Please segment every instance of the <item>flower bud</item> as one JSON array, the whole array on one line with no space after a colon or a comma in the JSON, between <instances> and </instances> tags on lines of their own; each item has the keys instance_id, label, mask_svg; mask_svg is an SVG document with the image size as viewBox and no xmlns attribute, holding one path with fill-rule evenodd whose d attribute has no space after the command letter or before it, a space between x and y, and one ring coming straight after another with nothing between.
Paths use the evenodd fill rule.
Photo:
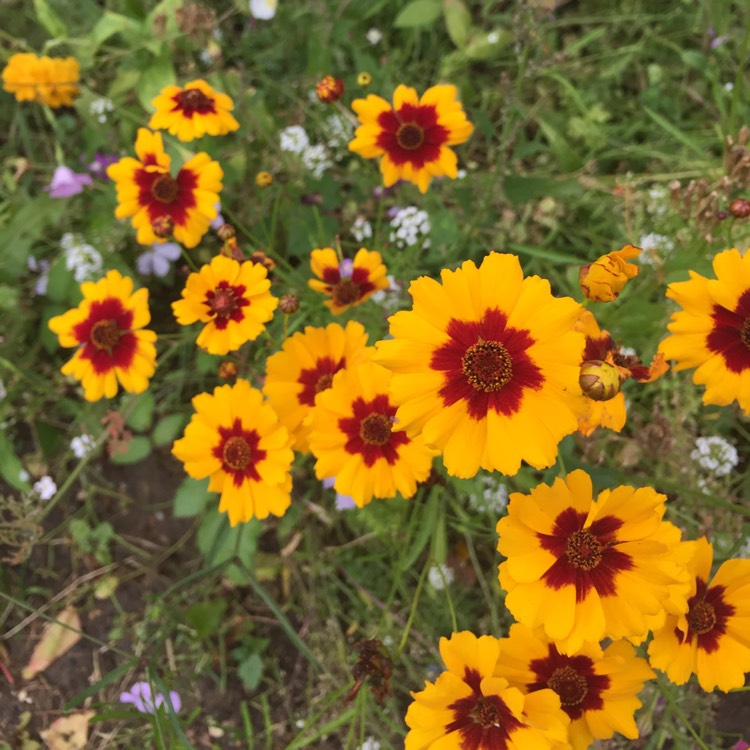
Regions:
<instances>
[{"instance_id":1,"label":"flower bud","mask_svg":"<svg viewBox=\"0 0 750 750\"><path fill-rule=\"evenodd\" d=\"M236 232L233 226L227 223L225 223L217 229L217 235L222 241L226 241L236 236Z\"/></svg>"},{"instance_id":2,"label":"flower bud","mask_svg":"<svg viewBox=\"0 0 750 750\"><path fill-rule=\"evenodd\" d=\"M230 380L235 379L239 371L236 363L230 360L225 360L219 365L218 374L221 379Z\"/></svg>"},{"instance_id":3,"label":"flower bud","mask_svg":"<svg viewBox=\"0 0 750 750\"><path fill-rule=\"evenodd\" d=\"M628 281L638 275L639 267L626 261L639 256L641 249L628 244L621 250L609 253L600 257L595 261L582 267L579 271L579 282L582 292L587 299L598 302L608 302L616 299Z\"/></svg>"},{"instance_id":4,"label":"flower bud","mask_svg":"<svg viewBox=\"0 0 750 750\"><path fill-rule=\"evenodd\" d=\"M289 315L294 313L299 309L300 303L298 298L292 294L284 294L279 301L279 308L284 314Z\"/></svg>"},{"instance_id":5,"label":"flower bud","mask_svg":"<svg viewBox=\"0 0 750 750\"><path fill-rule=\"evenodd\" d=\"M619 391L622 383L622 379L617 367L603 360L588 360L581 365L579 376L579 384L584 395L589 398L596 401L607 401L613 398Z\"/></svg>"},{"instance_id":6,"label":"flower bud","mask_svg":"<svg viewBox=\"0 0 750 750\"><path fill-rule=\"evenodd\" d=\"M372 77L369 72L363 71L358 74L357 78L357 82L359 86L364 88L369 86L372 81Z\"/></svg>"},{"instance_id":7,"label":"flower bud","mask_svg":"<svg viewBox=\"0 0 750 750\"><path fill-rule=\"evenodd\" d=\"M316 84L316 93L319 100L325 103L334 103L340 99L344 91L343 81L331 75L327 75Z\"/></svg>"},{"instance_id":8,"label":"flower bud","mask_svg":"<svg viewBox=\"0 0 750 750\"><path fill-rule=\"evenodd\" d=\"M730 205L730 212L734 218L744 219L750 217L750 200L743 198L735 198Z\"/></svg>"},{"instance_id":9,"label":"flower bud","mask_svg":"<svg viewBox=\"0 0 750 750\"><path fill-rule=\"evenodd\" d=\"M255 182L258 187L263 188L269 187L273 182L274 179L271 173L267 171L261 171L256 174L255 178Z\"/></svg>"},{"instance_id":10,"label":"flower bud","mask_svg":"<svg viewBox=\"0 0 750 750\"><path fill-rule=\"evenodd\" d=\"M161 216L153 220L152 225L152 230L157 237L161 239L166 239L171 236L174 228L174 222L170 216Z\"/></svg>"},{"instance_id":11,"label":"flower bud","mask_svg":"<svg viewBox=\"0 0 750 750\"><path fill-rule=\"evenodd\" d=\"M275 262L261 250L252 252L249 259L252 263L263 265L269 274L276 268Z\"/></svg>"}]
</instances>

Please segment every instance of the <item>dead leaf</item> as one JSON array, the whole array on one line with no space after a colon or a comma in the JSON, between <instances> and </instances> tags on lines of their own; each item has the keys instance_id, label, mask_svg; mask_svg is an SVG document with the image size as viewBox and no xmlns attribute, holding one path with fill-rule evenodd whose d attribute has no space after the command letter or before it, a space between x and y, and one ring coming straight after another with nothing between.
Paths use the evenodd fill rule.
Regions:
<instances>
[{"instance_id":1,"label":"dead leaf","mask_svg":"<svg viewBox=\"0 0 750 750\"><path fill-rule=\"evenodd\" d=\"M94 711L86 711L58 718L48 729L40 733L48 750L85 750L87 744L89 721L94 715Z\"/></svg>"},{"instance_id":2,"label":"dead leaf","mask_svg":"<svg viewBox=\"0 0 750 750\"><path fill-rule=\"evenodd\" d=\"M44 670L54 661L74 646L81 638L80 632L75 632L69 628L81 631L80 619L72 604L62 611L55 622L50 623L46 626L39 642L36 646L27 665L22 672L23 679L28 680Z\"/></svg>"}]
</instances>

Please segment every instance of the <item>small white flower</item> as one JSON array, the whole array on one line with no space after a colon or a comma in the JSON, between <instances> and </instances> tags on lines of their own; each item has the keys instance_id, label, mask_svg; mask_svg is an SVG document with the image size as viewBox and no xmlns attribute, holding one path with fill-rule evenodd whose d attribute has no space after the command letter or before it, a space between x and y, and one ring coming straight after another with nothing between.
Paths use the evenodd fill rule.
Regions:
<instances>
[{"instance_id":1,"label":"small white flower","mask_svg":"<svg viewBox=\"0 0 750 750\"><path fill-rule=\"evenodd\" d=\"M57 491L57 486L53 479L49 476L45 475L33 485L33 491L39 495L40 499L47 501L54 497Z\"/></svg>"},{"instance_id":2,"label":"small white flower","mask_svg":"<svg viewBox=\"0 0 750 750\"><path fill-rule=\"evenodd\" d=\"M356 240L361 243L367 238L371 238L373 234L372 226L364 216L359 215L356 218L352 226L350 231Z\"/></svg>"},{"instance_id":3,"label":"small white flower","mask_svg":"<svg viewBox=\"0 0 750 750\"><path fill-rule=\"evenodd\" d=\"M142 253L136 260L136 266L139 273L143 275L154 275L158 277L165 277L171 268L171 263L179 258L182 252L181 246L176 243L168 242L152 245L150 249Z\"/></svg>"},{"instance_id":4,"label":"small white flower","mask_svg":"<svg viewBox=\"0 0 750 750\"><path fill-rule=\"evenodd\" d=\"M430 245L429 233L432 231L428 213L414 206L410 206L405 208L397 210L390 223L392 230L390 234L390 241L395 243L398 248L402 249L409 246L414 246L421 242L421 247L426 250Z\"/></svg>"},{"instance_id":5,"label":"small white flower","mask_svg":"<svg viewBox=\"0 0 750 750\"><path fill-rule=\"evenodd\" d=\"M669 195L668 191L665 187L657 185L648 189L648 200L646 207L649 213L655 216L662 216L667 212L668 206L668 199Z\"/></svg>"},{"instance_id":6,"label":"small white flower","mask_svg":"<svg viewBox=\"0 0 750 750\"><path fill-rule=\"evenodd\" d=\"M667 237L663 235L655 233L649 233L641 237L638 246L643 250L638 259L640 263L646 265L653 265L656 258L667 256L674 249L674 242Z\"/></svg>"},{"instance_id":7,"label":"small white flower","mask_svg":"<svg viewBox=\"0 0 750 750\"><path fill-rule=\"evenodd\" d=\"M95 443L94 439L88 434L83 434L83 435L75 437L71 440L70 447L75 457L80 459L83 458L93 450Z\"/></svg>"},{"instance_id":8,"label":"small white flower","mask_svg":"<svg viewBox=\"0 0 750 750\"><path fill-rule=\"evenodd\" d=\"M271 20L275 15L277 10L278 0L249 0L249 10L251 15L255 18L261 20Z\"/></svg>"},{"instance_id":9,"label":"small white flower","mask_svg":"<svg viewBox=\"0 0 750 750\"><path fill-rule=\"evenodd\" d=\"M622 346L619 350L619 354L626 357L631 356L636 356L637 352L635 348L631 347Z\"/></svg>"},{"instance_id":10,"label":"small white flower","mask_svg":"<svg viewBox=\"0 0 750 750\"><path fill-rule=\"evenodd\" d=\"M329 153L323 144L317 144L306 148L301 154L302 162L317 180L331 167L333 163L330 158Z\"/></svg>"},{"instance_id":11,"label":"small white flower","mask_svg":"<svg viewBox=\"0 0 750 750\"><path fill-rule=\"evenodd\" d=\"M367 31L366 36L367 41L372 45L377 45L382 39L382 34L378 28L372 27Z\"/></svg>"},{"instance_id":12,"label":"small white flower","mask_svg":"<svg viewBox=\"0 0 750 750\"><path fill-rule=\"evenodd\" d=\"M497 44L500 40L500 34L496 31L492 31L487 36L487 42L490 44Z\"/></svg>"},{"instance_id":13,"label":"small white flower","mask_svg":"<svg viewBox=\"0 0 750 750\"><path fill-rule=\"evenodd\" d=\"M380 750L381 746L380 742L369 736L360 747L359 750Z\"/></svg>"},{"instance_id":14,"label":"small white flower","mask_svg":"<svg viewBox=\"0 0 750 750\"><path fill-rule=\"evenodd\" d=\"M297 154L301 154L310 144L309 138L304 128L298 125L294 125L283 129L280 133L280 147L282 151Z\"/></svg>"},{"instance_id":15,"label":"small white flower","mask_svg":"<svg viewBox=\"0 0 750 750\"><path fill-rule=\"evenodd\" d=\"M488 513L495 516L502 514L506 507L508 502L508 491L506 486L492 475L482 475L480 478L481 487L480 494L473 493L469 495L468 500L470 507L474 510L481 513Z\"/></svg>"},{"instance_id":16,"label":"small white flower","mask_svg":"<svg viewBox=\"0 0 750 750\"><path fill-rule=\"evenodd\" d=\"M701 437L696 438L695 448L690 455L691 459L697 462L700 467L720 477L729 474L739 461L739 457L736 448L725 439L719 436Z\"/></svg>"},{"instance_id":17,"label":"small white flower","mask_svg":"<svg viewBox=\"0 0 750 750\"><path fill-rule=\"evenodd\" d=\"M6 398L7 394L7 390L2 380L0 380L0 401L4 400Z\"/></svg>"},{"instance_id":18,"label":"small white flower","mask_svg":"<svg viewBox=\"0 0 750 750\"><path fill-rule=\"evenodd\" d=\"M467 170L465 169L459 169L457 172L457 179L461 180L466 178L467 174Z\"/></svg>"},{"instance_id":19,"label":"small white flower","mask_svg":"<svg viewBox=\"0 0 750 750\"><path fill-rule=\"evenodd\" d=\"M295 721L295 726L297 729L301 729L305 726L305 722L303 719L299 719Z\"/></svg>"},{"instance_id":20,"label":"small white flower","mask_svg":"<svg viewBox=\"0 0 750 750\"><path fill-rule=\"evenodd\" d=\"M338 114L334 113L326 119L324 128L325 134L326 144L332 151L347 151L347 147L353 136L353 129L350 123L344 118Z\"/></svg>"},{"instance_id":21,"label":"small white flower","mask_svg":"<svg viewBox=\"0 0 750 750\"><path fill-rule=\"evenodd\" d=\"M60 241L64 251L65 263L68 270L72 271L76 282L80 283L95 277L100 274L103 268L103 262L101 254L91 245L84 242L82 236L67 232Z\"/></svg>"},{"instance_id":22,"label":"small white flower","mask_svg":"<svg viewBox=\"0 0 750 750\"><path fill-rule=\"evenodd\" d=\"M723 87L724 91L728 92L732 92L734 88L734 83L732 82L726 82Z\"/></svg>"},{"instance_id":23,"label":"small white flower","mask_svg":"<svg viewBox=\"0 0 750 750\"><path fill-rule=\"evenodd\" d=\"M29 473L24 469L19 470L19 481L24 482L28 481L30 477Z\"/></svg>"},{"instance_id":24,"label":"small white flower","mask_svg":"<svg viewBox=\"0 0 750 750\"><path fill-rule=\"evenodd\" d=\"M105 97L97 97L92 100L89 106L89 113L94 116L100 124L105 124L108 118L108 114L114 111L114 106L113 101Z\"/></svg>"},{"instance_id":25,"label":"small white flower","mask_svg":"<svg viewBox=\"0 0 750 750\"><path fill-rule=\"evenodd\" d=\"M402 307L403 300L398 293L402 290L402 286L398 283L392 275L387 276L389 284L388 288L376 291L371 297L372 301L383 306L387 311L394 311Z\"/></svg>"},{"instance_id":26,"label":"small white flower","mask_svg":"<svg viewBox=\"0 0 750 750\"><path fill-rule=\"evenodd\" d=\"M440 591L453 582L455 577L454 571L447 564L442 564L438 566L436 565L431 567L428 572L428 581L434 590Z\"/></svg>"}]
</instances>

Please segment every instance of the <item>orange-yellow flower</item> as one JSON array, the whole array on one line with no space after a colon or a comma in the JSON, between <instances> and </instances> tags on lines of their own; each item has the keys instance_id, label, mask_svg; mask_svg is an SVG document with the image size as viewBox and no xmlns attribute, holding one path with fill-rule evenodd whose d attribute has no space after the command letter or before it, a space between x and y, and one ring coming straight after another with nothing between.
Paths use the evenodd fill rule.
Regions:
<instances>
[{"instance_id":1,"label":"orange-yellow flower","mask_svg":"<svg viewBox=\"0 0 750 750\"><path fill-rule=\"evenodd\" d=\"M342 80L331 75L325 75L316 85L316 95L321 102L328 103L333 103L339 100L343 94L344 89L344 85Z\"/></svg>"},{"instance_id":2,"label":"orange-yellow flower","mask_svg":"<svg viewBox=\"0 0 750 750\"><path fill-rule=\"evenodd\" d=\"M579 272L579 281L583 294L587 299L598 302L608 302L617 299L628 281L638 275L639 270L638 266L627 261L638 256L642 249L629 244L625 246L620 250L600 256L597 260L582 267Z\"/></svg>"},{"instance_id":3,"label":"orange-yellow flower","mask_svg":"<svg viewBox=\"0 0 750 750\"><path fill-rule=\"evenodd\" d=\"M80 69L78 61L73 57L61 58L39 57L33 53L15 53L9 60L2 74L3 88L14 95L17 101L34 101L45 104L52 108L71 106L79 93L78 85Z\"/></svg>"},{"instance_id":4,"label":"orange-yellow flower","mask_svg":"<svg viewBox=\"0 0 750 750\"><path fill-rule=\"evenodd\" d=\"M234 103L228 95L216 91L204 80L198 79L188 83L183 87L172 85L165 87L151 103L156 109L149 122L149 127L156 130L166 130L181 141L188 142L207 134L212 136L223 135L238 129L240 125L231 113L234 108Z\"/></svg>"}]
</instances>

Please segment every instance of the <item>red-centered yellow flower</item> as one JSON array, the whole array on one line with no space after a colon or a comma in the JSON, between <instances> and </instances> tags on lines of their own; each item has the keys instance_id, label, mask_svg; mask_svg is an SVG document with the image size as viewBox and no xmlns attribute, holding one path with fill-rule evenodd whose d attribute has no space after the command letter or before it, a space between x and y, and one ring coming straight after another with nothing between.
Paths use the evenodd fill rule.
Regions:
<instances>
[{"instance_id":1,"label":"red-centered yellow flower","mask_svg":"<svg viewBox=\"0 0 750 750\"><path fill-rule=\"evenodd\" d=\"M3 88L14 95L17 101L35 101L53 108L72 106L75 99L79 94L78 86L80 67L78 61L73 57L61 58L39 57L33 53L17 53L11 56L2 74Z\"/></svg>"},{"instance_id":2,"label":"red-centered yellow flower","mask_svg":"<svg viewBox=\"0 0 750 750\"><path fill-rule=\"evenodd\" d=\"M637 739L640 734L633 715L642 705L637 696L646 681L656 677L647 662L637 656L632 645L622 640L611 643L603 652L599 644L587 644L571 655L561 654L554 643L547 638L541 628L533 630L517 622L511 626L509 637L500 640L500 657L494 674L525 693L549 688L559 695L562 709L570 717L569 737L573 750L587 750L595 739L610 739L616 731L631 739Z\"/></svg>"},{"instance_id":3,"label":"red-centered yellow flower","mask_svg":"<svg viewBox=\"0 0 750 750\"><path fill-rule=\"evenodd\" d=\"M552 485L540 484L527 495L511 493L508 514L497 524L499 552L507 558L499 567L500 585L507 591L506 605L517 620L531 628L541 626L562 653L571 654L579 650L585 642L598 642L603 638L641 637L648 631L652 618L661 615L666 607L677 607L684 612L687 606L687 573L679 555L680 531L663 519L666 497L648 487L637 489L626 486L602 491L594 501L591 478L583 471L577 470Z\"/></svg>"},{"instance_id":4,"label":"red-centered yellow flower","mask_svg":"<svg viewBox=\"0 0 750 750\"><path fill-rule=\"evenodd\" d=\"M648 652L651 665L665 672L673 683L682 685L695 673L700 685L706 691L717 689L727 692L743 686L750 667L750 559L734 559L724 562L711 580L713 553L711 544L703 537L693 543L693 554L688 564L691 581L687 613L679 616L668 616L662 629L655 630Z\"/></svg>"},{"instance_id":5,"label":"red-centered yellow flower","mask_svg":"<svg viewBox=\"0 0 750 750\"><path fill-rule=\"evenodd\" d=\"M517 256L491 252L478 268L470 260L454 271L442 270L442 283L422 276L410 285L414 309L397 313L389 319L393 339L379 342L375 360L394 371L391 394L398 407L398 428L411 436L421 432L426 443L440 449L449 474L472 478L480 468L514 475L523 460L539 469L554 463L561 438L577 429L577 414L582 402L578 379L584 338L573 329L581 308L572 298L553 298L548 281L535 276L525 278Z\"/></svg>"},{"instance_id":6,"label":"red-centered yellow flower","mask_svg":"<svg viewBox=\"0 0 750 750\"><path fill-rule=\"evenodd\" d=\"M156 109L149 122L149 127L156 130L166 130L180 140L186 142L208 135L214 136L223 135L238 129L239 123L230 112L234 109L234 103L228 95L215 91L205 80L199 79L188 83L183 87L172 85L165 87L151 103Z\"/></svg>"},{"instance_id":7,"label":"red-centered yellow flower","mask_svg":"<svg viewBox=\"0 0 750 750\"><path fill-rule=\"evenodd\" d=\"M750 412L750 254L741 255L737 248L718 253L712 262L716 279L709 279L690 270L690 281L673 283L668 286L667 296L676 301L683 310L674 313L668 326L672 335L661 343L659 350L666 358L676 360L675 370L696 368L692 378L694 383L707 386L702 400L706 404L727 405L736 400L747 416Z\"/></svg>"},{"instance_id":8,"label":"red-centered yellow flower","mask_svg":"<svg viewBox=\"0 0 750 750\"><path fill-rule=\"evenodd\" d=\"M639 267L626 261L639 256L641 249L632 245L626 245L621 250L602 255L595 261L582 267L579 272L579 281L582 292L587 299L598 302L608 302L617 299L628 281L638 275Z\"/></svg>"},{"instance_id":9,"label":"red-centered yellow flower","mask_svg":"<svg viewBox=\"0 0 750 750\"><path fill-rule=\"evenodd\" d=\"M104 397L113 398L118 390L118 381L125 391L139 393L144 392L155 369L156 353L155 345L156 335L152 330L141 330L151 321L148 306L148 290L144 288L134 292L132 280L111 269L104 278L96 282L84 282L81 286L82 301L78 307L50 319L49 328L58 335L61 347L79 347L72 358L63 366L62 373L73 377L82 382L85 400L96 401Z\"/></svg>"},{"instance_id":10,"label":"red-centered yellow flower","mask_svg":"<svg viewBox=\"0 0 750 750\"><path fill-rule=\"evenodd\" d=\"M271 407L263 401L262 393L240 378L234 385L219 386L211 393L198 394L192 401L196 413L186 428L184 436L175 442L172 453L184 463L186 472L195 479L210 477L208 490L221 493L219 512L227 512L232 526L255 517L261 519L271 515L282 516L289 507L292 482L290 471L293 458L290 437Z\"/></svg>"},{"instance_id":11,"label":"red-centered yellow flower","mask_svg":"<svg viewBox=\"0 0 750 750\"><path fill-rule=\"evenodd\" d=\"M405 738L405 750L563 750L570 747L567 736L569 718L560 708L560 700L554 691L545 689L523 694L518 688L510 686L505 678L495 676L500 646L498 639L491 636L477 636L465 631L440 639L440 650L446 669L434 683L426 682L424 690L412 693L413 701L408 708L405 720L410 730Z\"/></svg>"},{"instance_id":12,"label":"red-centered yellow flower","mask_svg":"<svg viewBox=\"0 0 750 750\"><path fill-rule=\"evenodd\" d=\"M197 272L189 275L182 293L182 299L172 303L173 314L180 325L190 325L199 321L206 324L199 335L196 343L211 354L223 355L238 349L247 342L255 340L263 331L267 322L271 320L279 300L270 293L270 283L265 266L247 261L242 263L218 254Z\"/></svg>"},{"instance_id":13,"label":"red-centered yellow flower","mask_svg":"<svg viewBox=\"0 0 750 750\"><path fill-rule=\"evenodd\" d=\"M335 250L331 248L313 249L311 256L311 269L318 278L309 280L309 287L330 297L325 304L334 315L338 315L345 310L360 305L376 292L389 287L386 267L383 263L380 253L362 248L357 252L353 260L346 259L340 262Z\"/></svg>"},{"instance_id":14,"label":"red-centered yellow flower","mask_svg":"<svg viewBox=\"0 0 750 750\"><path fill-rule=\"evenodd\" d=\"M307 453L310 430L309 418L319 393L330 388L334 375L343 368L351 368L368 360L374 350L367 346L367 333L360 323L350 320L345 328L333 322L324 328L308 327L286 339L281 350L268 358L264 390L265 395L294 439L293 449Z\"/></svg>"},{"instance_id":15,"label":"red-centered yellow flower","mask_svg":"<svg viewBox=\"0 0 750 750\"><path fill-rule=\"evenodd\" d=\"M139 128L135 148L138 159L126 157L107 168L107 174L116 183L118 204L115 214L117 218L132 217L131 222L137 233L137 242L147 245L165 241L167 235L159 228L166 222L173 230L174 237L187 248L195 247L208 230L211 220L216 219L223 174L221 167L204 152L199 153L183 165L175 178L170 175L171 158L164 151L161 134ZM155 223L159 233L154 231Z\"/></svg>"},{"instance_id":16,"label":"red-centered yellow flower","mask_svg":"<svg viewBox=\"0 0 750 750\"><path fill-rule=\"evenodd\" d=\"M426 192L433 177L457 177L457 157L450 147L464 142L472 135L474 127L467 119L457 95L457 88L452 85L439 85L431 87L419 98L415 89L400 84L394 92L393 106L382 97L371 94L364 99L353 100L352 106L361 123L349 145L350 150L366 158L381 158L380 167L386 188L402 179L416 184L422 193Z\"/></svg>"},{"instance_id":17,"label":"red-centered yellow flower","mask_svg":"<svg viewBox=\"0 0 750 750\"><path fill-rule=\"evenodd\" d=\"M390 498L399 493L405 498L414 496L419 482L425 481L430 473L434 451L426 447L419 437L411 439L403 432L393 432L395 409L388 396L390 372L371 362L340 371L334 376L331 387L320 392L315 400L309 435L309 448L316 458L315 471L319 479L335 477L334 488L338 493L352 497L359 508L376 498Z\"/></svg>"}]
</instances>

